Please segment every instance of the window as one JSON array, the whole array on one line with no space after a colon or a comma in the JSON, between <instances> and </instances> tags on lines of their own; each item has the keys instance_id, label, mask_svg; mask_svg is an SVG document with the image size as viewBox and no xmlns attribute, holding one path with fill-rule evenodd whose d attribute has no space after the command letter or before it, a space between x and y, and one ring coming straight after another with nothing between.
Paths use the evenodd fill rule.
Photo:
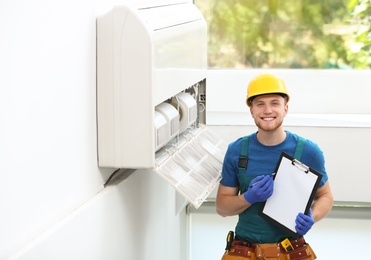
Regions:
<instances>
[{"instance_id":1,"label":"window","mask_svg":"<svg viewBox=\"0 0 371 260\"><path fill-rule=\"evenodd\" d=\"M261 1L241 0L195 0L195 4L202 12L208 24L208 62L210 68L293 68L332 69L371 69L371 0L265 0Z\"/></svg>"}]
</instances>

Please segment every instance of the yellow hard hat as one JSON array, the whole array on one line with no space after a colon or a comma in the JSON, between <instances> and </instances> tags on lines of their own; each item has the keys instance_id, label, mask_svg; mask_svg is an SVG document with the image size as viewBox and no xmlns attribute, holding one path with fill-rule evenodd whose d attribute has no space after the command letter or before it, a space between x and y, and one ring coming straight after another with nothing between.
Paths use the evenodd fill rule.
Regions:
<instances>
[{"instance_id":1,"label":"yellow hard hat","mask_svg":"<svg viewBox=\"0 0 371 260\"><path fill-rule=\"evenodd\" d=\"M246 101L248 106L252 106L251 105L253 98L259 95L267 94L271 94L275 93L283 95L287 97L287 101L289 101L289 95L287 91L285 82L280 78L272 74L267 73L265 74L261 74L252 79L249 84L247 90L247 97Z\"/></svg>"}]
</instances>

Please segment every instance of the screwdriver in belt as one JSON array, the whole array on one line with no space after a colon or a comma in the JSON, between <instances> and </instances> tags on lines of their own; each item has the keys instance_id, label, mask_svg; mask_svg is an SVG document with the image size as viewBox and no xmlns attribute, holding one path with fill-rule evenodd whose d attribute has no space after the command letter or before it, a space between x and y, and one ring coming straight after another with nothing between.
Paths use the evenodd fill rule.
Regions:
<instances>
[{"instance_id":1,"label":"screwdriver in belt","mask_svg":"<svg viewBox=\"0 0 371 260\"><path fill-rule=\"evenodd\" d=\"M228 233L226 241L227 243L226 242L225 254L227 254L231 248L233 241L234 237L234 233L233 231L229 231L229 233Z\"/></svg>"}]
</instances>

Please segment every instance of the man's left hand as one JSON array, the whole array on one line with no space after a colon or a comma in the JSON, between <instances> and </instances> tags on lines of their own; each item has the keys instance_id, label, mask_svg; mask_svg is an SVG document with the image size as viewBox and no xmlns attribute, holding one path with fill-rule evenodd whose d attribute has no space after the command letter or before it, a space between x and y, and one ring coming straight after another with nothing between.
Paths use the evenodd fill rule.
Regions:
<instances>
[{"instance_id":1,"label":"man's left hand","mask_svg":"<svg viewBox=\"0 0 371 260\"><path fill-rule=\"evenodd\" d=\"M298 214L295 222L296 224L295 228L298 234L303 236L304 235L310 230L314 223L314 220L312 216L312 210L310 209L308 213L308 215L301 213Z\"/></svg>"}]
</instances>

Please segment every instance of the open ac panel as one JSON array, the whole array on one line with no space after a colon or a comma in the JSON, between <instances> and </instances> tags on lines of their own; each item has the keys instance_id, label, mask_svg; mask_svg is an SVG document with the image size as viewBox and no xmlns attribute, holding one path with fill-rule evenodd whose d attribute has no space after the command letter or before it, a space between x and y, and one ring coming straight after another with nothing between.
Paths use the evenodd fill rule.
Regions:
<instances>
[{"instance_id":1,"label":"open ac panel","mask_svg":"<svg viewBox=\"0 0 371 260\"><path fill-rule=\"evenodd\" d=\"M196 100L196 96L186 90L176 95L169 100L161 103L155 107L155 150L156 152L161 148L171 142L169 141L179 139L179 136L187 130L191 125L195 124L198 118L198 106ZM195 90L199 86L194 86ZM191 87L190 90L194 90Z\"/></svg>"},{"instance_id":2,"label":"open ac panel","mask_svg":"<svg viewBox=\"0 0 371 260\"><path fill-rule=\"evenodd\" d=\"M137 169L153 169L170 183L189 201L196 207L200 205L220 180L221 166L226 146L212 131L205 126L207 53L207 29L205 20L197 8L191 2L163 3L151 6L140 6L136 5L116 6L106 14L97 18L97 121L98 143L98 166L103 167Z\"/></svg>"}]
</instances>

